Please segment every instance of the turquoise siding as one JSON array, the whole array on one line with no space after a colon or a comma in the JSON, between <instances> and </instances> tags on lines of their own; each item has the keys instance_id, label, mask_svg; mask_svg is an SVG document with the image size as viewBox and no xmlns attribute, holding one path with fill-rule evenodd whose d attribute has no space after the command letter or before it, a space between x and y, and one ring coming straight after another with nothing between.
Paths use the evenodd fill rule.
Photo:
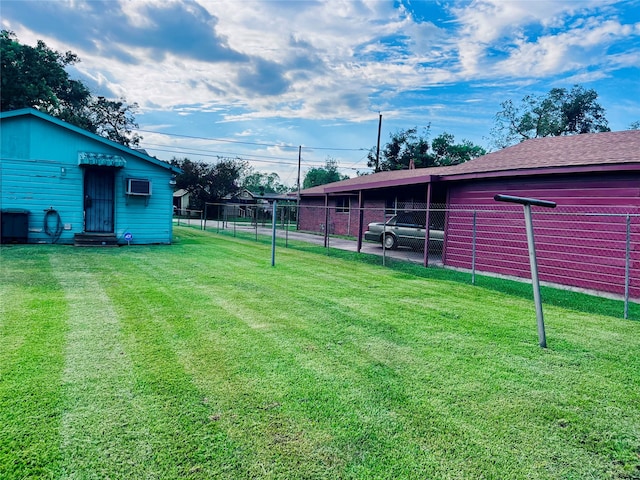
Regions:
<instances>
[{"instance_id":1,"label":"turquoise siding","mask_svg":"<svg viewBox=\"0 0 640 480\"><path fill-rule=\"evenodd\" d=\"M29 243L51 243L52 238L45 233L45 211L51 207L59 213L63 229L58 243L73 243L74 234L84 232L84 172L87 167L78 165L79 153L84 152L114 155L124 158L126 165L122 168L111 167L115 175L114 194L114 233L122 245L127 243L122 236L129 231L133 236L132 244L172 243L172 199L173 189L169 182L174 172L170 166L152 158L121 146L37 112L29 110L27 114L1 118L1 157L0 161L1 209L18 208L29 210ZM152 195L148 197L125 196L126 178L144 178L152 181Z\"/></svg>"}]
</instances>

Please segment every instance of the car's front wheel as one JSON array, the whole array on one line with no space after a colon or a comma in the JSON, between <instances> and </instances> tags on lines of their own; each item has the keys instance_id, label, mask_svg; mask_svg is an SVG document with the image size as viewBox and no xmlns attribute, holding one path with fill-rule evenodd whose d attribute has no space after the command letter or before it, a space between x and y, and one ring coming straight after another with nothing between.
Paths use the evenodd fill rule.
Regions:
<instances>
[{"instance_id":1,"label":"car's front wheel","mask_svg":"<svg viewBox=\"0 0 640 480\"><path fill-rule=\"evenodd\" d=\"M384 237L384 245L386 249L395 249L397 244L396 238L393 234L387 233Z\"/></svg>"}]
</instances>

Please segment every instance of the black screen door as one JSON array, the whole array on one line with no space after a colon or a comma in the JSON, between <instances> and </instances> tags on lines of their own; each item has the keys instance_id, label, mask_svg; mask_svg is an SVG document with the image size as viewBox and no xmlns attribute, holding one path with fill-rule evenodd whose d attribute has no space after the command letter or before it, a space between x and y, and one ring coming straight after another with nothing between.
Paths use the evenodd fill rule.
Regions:
<instances>
[{"instance_id":1,"label":"black screen door","mask_svg":"<svg viewBox=\"0 0 640 480\"><path fill-rule=\"evenodd\" d=\"M85 172L84 185L84 200L85 232L108 233L114 232L114 175L113 170L107 169L87 169Z\"/></svg>"}]
</instances>

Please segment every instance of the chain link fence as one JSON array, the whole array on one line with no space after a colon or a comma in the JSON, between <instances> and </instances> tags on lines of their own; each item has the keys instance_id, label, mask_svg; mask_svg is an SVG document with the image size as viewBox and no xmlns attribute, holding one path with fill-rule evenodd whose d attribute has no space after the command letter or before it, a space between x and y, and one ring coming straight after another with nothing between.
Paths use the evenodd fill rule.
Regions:
<instances>
[{"instance_id":1,"label":"chain link fence","mask_svg":"<svg viewBox=\"0 0 640 480\"><path fill-rule=\"evenodd\" d=\"M173 216L173 220L174 224L178 225L189 226L196 226L204 230L204 210L182 209L174 208Z\"/></svg>"},{"instance_id":2,"label":"chain link fence","mask_svg":"<svg viewBox=\"0 0 640 480\"><path fill-rule=\"evenodd\" d=\"M360 209L343 204L298 206L294 203L277 204L275 236L277 247L287 247L294 241L297 248L326 248L329 255L332 247L380 256L382 264L399 260L419 263L429 267L449 268L469 272L474 284L476 274L490 275L523 280L530 280L530 263L523 209L521 205L501 204L448 208L443 205L428 205L411 202ZM598 294L640 303L640 212L617 207L606 208L560 207L553 209L532 207L533 222L539 277L543 284ZM272 204L249 205L248 204L209 204L203 213L202 229L267 242L272 239L274 210Z\"/></svg>"}]
</instances>

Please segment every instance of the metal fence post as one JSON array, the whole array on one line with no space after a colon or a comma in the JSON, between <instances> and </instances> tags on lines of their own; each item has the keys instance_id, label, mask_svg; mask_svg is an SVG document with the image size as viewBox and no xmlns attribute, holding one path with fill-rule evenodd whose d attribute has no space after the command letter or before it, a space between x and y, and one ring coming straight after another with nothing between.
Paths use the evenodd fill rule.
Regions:
<instances>
[{"instance_id":1,"label":"metal fence post","mask_svg":"<svg viewBox=\"0 0 640 480\"><path fill-rule=\"evenodd\" d=\"M382 263L383 267L386 266L386 215L386 211L383 211L383 215L382 221L383 225L382 242Z\"/></svg>"},{"instance_id":2,"label":"metal fence post","mask_svg":"<svg viewBox=\"0 0 640 480\"><path fill-rule=\"evenodd\" d=\"M255 240L257 243L258 239L258 231L259 213L259 209L257 205L256 205L254 213L255 223Z\"/></svg>"},{"instance_id":3,"label":"metal fence post","mask_svg":"<svg viewBox=\"0 0 640 480\"><path fill-rule=\"evenodd\" d=\"M278 201L274 200L272 210L272 249L271 262L271 266L275 266L275 254L276 244L277 210L277 202Z\"/></svg>"},{"instance_id":4,"label":"metal fence post","mask_svg":"<svg viewBox=\"0 0 640 480\"><path fill-rule=\"evenodd\" d=\"M624 319L628 318L629 301L630 275L630 261L631 243L630 245L631 237L631 219L630 215L626 215L626 241L625 264L625 286L624 315Z\"/></svg>"},{"instance_id":5,"label":"metal fence post","mask_svg":"<svg viewBox=\"0 0 640 480\"><path fill-rule=\"evenodd\" d=\"M472 285L475 285L475 280L476 248L476 212L474 209L473 214L472 239Z\"/></svg>"},{"instance_id":6,"label":"metal fence post","mask_svg":"<svg viewBox=\"0 0 640 480\"><path fill-rule=\"evenodd\" d=\"M324 203L324 212L325 216L324 229L324 246L328 251L329 245L329 241L328 237L329 233L329 220L330 222L329 213L329 207L328 194L325 194Z\"/></svg>"},{"instance_id":7,"label":"metal fence post","mask_svg":"<svg viewBox=\"0 0 640 480\"><path fill-rule=\"evenodd\" d=\"M326 213L325 236L325 243L327 250L327 254L331 253L330 252L330 238L331 230L330 232L331 218L331 212L330 207L328 203L328 198L327 196Z\"/></svg>"},{"instance_id":8,"label":"metal fence post","mask_svg":"<svg viewBox=\"0 0 640 480\"><path fill-rule=\"evenodd\" d=\"M221 207L222 209L222 228L225 232L228 227L228 205L223 206L225 207Z\"/></svg>"},{"instance_id":9,"label":"metal fence post","mask_svg":"<svg viewBox=\"0 0 640 480\"><path fill-rule=\"evenodd\" d=\"M286 215L285 230L285 248L288 248L288 237L290 222L291 209L290 205L286 204L288 205L285 208Z\"/></svg>"}]
</instances>

